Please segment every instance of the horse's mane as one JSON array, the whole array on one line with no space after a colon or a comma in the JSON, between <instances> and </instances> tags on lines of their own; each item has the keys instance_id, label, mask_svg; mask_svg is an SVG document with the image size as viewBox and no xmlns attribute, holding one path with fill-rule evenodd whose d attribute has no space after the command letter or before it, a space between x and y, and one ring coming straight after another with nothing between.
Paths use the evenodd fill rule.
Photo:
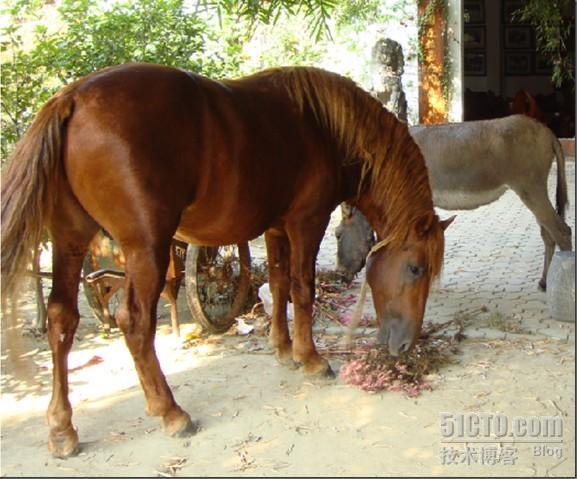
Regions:
<instances>
[{"instance_id":1,"label":"horse's mane","mask_svg":"<svg viewBox=\"0 0 577 479\"><path fill-rule=\"evenodd\" d=\"M348 78L313 67L286 67L267 70L256 75L269 78L274 84L285 89L301 111L310 110L323 129L336 141L342 152L344 165L360 162L362 166L360 187L366 188L373 200L383 211L382 221L390 248L401 248L413 227L432 236L428 242L431 275L436 276L441 270L444 245L442 230L433 209L432 195L425 163L419 148L410 135L407 125L401 122L378 101Z\"/></svg>"}]
</instances>

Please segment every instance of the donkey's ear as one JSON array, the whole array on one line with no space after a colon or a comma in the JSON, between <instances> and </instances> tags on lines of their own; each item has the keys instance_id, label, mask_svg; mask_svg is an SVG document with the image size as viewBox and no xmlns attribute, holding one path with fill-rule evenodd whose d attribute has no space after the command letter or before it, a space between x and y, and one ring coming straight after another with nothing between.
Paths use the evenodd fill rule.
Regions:
<instances>
[{"instance_id":1,"label":"donkey's ear","mask_svg":"<svg viewBox=\"0 0 577 479\"><path fill-rule=\"evenodd\" d=\"M456 216L457 215L454 215L444 220L440 220L440 224L443 230L446 230L449 225L455 220Z\"/></svg>"}]
</instances>

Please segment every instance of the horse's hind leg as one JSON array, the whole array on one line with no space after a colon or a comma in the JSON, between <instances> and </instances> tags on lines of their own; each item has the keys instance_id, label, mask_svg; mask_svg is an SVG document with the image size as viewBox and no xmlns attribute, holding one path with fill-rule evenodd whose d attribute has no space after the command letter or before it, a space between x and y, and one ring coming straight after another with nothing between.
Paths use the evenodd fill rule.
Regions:
<instances>
[{"instance_id":1,"label":"horse's hind leg","mask_svg":"<svg viewBox=\"0 0 577 479\"><path fill-rule=\"evenodd\" d=\"M571 229L556 212L549 199L547 192L546 185L535 188L529 192L528 190L518 191L519 196L526 206L531 210L542 230L541 235L545 244L545 251L544 268L539 285L542 289L546 289L546 278L550 261L554 251L554 245L557 244L562 251L568 250L572 250L571 233Z\"/></svg>"},{"instance_id":2,"label":"horse's hind leg","mask_svg":"<svg viewBox=\"0 0 577 479\"><path fill-rule=\"evenodd\" d=\"M192 422L188 414L181 409L176 403L160 367L155 351L154 340L156 329L156 310L159 297L165 283L165 277L169 256L170 235L168 240L150 245L143 245L140 239L134 242L134 246L122 245L126 258L126 281L124 298L117 314L117 324L123 333L134 362L147 401L146 412L152 416L161 416L165 430L169 435L176 436L190 435L197 431L198 426ZM138 236L143 239L147 235Z\"/></svg>"},{"instance_id":3,"label":"horse's hind leg","mask_svg":"<svg viewBox=\"0 0 577 479\"><path fill-rule=\"evenodd\" d=\"M267 249L267 256L269 276L269 283L273 301L273 311L271 319L271 328L269 340L271 345L274 349L277 360L282 364L290 366L294 366L292 355L292 344L287 323L287 314L286 310L290 289L290 246L287 237L283 233L269 232L265 232L265 238Z\"/></svg>"},{"instance_id":4,"label":"horse's hind leg","mask_svg":"<svg viewBox=\"0 0 577 479\"><path fill-rule=\"evenodd\" d=\"M86 251L79 245L72 248L53 243L53 285L48 302L48 338L52 353L53 367L53 386L52 395L47 414L48 423L50 428L49 439L49 449L56 457L65 457L75 453L78 441L78 437L71 421L72 411L68 396L68 384L67 359L73 342L73 338L79 321L77 298L79 281L83 258Z\"/></svg>"},{"instance_id":5,"label":"horse's hind leg","mask_svg":"<svg viewBox=\"0 0 577 479\"><path fill-rule=\"evenodd\" d=\"M47 315L48 319L48 340L52 351L53 371L53 385L52 396L47 413L47 420L50 428L48 445L51 452L58 457L66 457L76 452L78 441L78 435L71 422L72 410L68 397L68 357L79 320L78 303L78 291L83 260L91 239L97 231L97 225L72 199L56 209L58 213L50 220L53 254L53 275L52 288L48 301ZM61 194L61 199L67 198L65 192Z\"/></svg>"}]
</instances>

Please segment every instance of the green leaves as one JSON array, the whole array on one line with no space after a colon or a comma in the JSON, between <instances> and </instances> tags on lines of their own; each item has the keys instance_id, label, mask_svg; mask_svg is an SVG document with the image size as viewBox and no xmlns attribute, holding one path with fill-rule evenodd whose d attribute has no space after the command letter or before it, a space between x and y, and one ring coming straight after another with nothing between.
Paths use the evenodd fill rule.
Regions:
<instances>
[{"instance_id":1,"label":"green leaves","mask_svg":"<svg viewBox=\"0 0 577 479\"><path fill-rule=\"evenodd\" d=\"M186 11L183 0L143 0L115 3L104 9L101 2L90 0L64 0L60 9L61 16L67 27L63 32L55 35L53 40L58 47L54 62L60 69L59 76L66 82L93 71L107 66L129 62L147 62L163 64L201 72L205 63L203 48L205 37L210 35L207 24L192 12Z\"/></svg>"},{"instance_id":2,"label":"green leaves","mask_svg":"<svg viewBox=\"0 0 577 479\"><path fill-rule=\"evenodd\" d=\"M221 17L224 13L248 20L252 28L258 23L269 24L275 24L283 14L292 16L302 13L308 22L309 29L315 38L319 39L325 34L330 35L328 20L332 12L340 2L336 0L226 0L202 1L196 2L206 9L215 8Z\"/></svg>"},{"instance_id":3,"label":"green leaves","mask_svg":"<svg viewBox=\"0 0 577 479\"><path fill-rule=\"evenodd\" d=\"M197 0L196 9L206 12L216 11L220 19L228 16L247 22L249 36L253 34L258 24L275 25L283 15L293 16L303 14L310 34L315 40L320 40L325 36L330 37L329 18L339 3L343 3L343 0L211 0Z\"/></svg>"},{"instance_id":4,"label":"green leaves","mask_svg":"<svg viewBox=\"0 0 577 479\"><path fill-rule=\"evenodd\" d=\"M536 33L537 47L544 57L550 60L553 66L552 83L557 87L561 87L564 82L574 82L574 61L568 53L568 44L572 23L570 16L564 16L562 12L570 10L571 0L528 0L524 6L514 13L514 17L532 25Z\"/></svg>"},{"instance_id":5,"label":"green leaves","mask_svg":"<svg viewBox=\"0 0 577 479\"><path fill-rule=\"evenodd\" d=\"M0 71L0 82L2 86L2 100L1 104L2 132L0 144L2 159L7 158L14 144L22 135L35 114L38 107L48 99L53 91L48 72L41 58L34 49L30 50L25 47L29 33L23 32L21 27L25 22L37 19L42 2L36 1L24 1L20 0L11 5L6 6L3 13L8 14L12 20L2 31L2 38L0 42L0 55L2 59L2 67ZM45 29L37 26L35 35L40 43L44 42L46 34Z\"/></svg>"},{"instance_id":6,"label":"green leaves","mask_svg":"<svg viewBox=\"0 0 577 479\"><path fill-rule=\"evenodd\" d=\"M140 0L117 2L104 2L96 0L63 0L56 13L53 9L51 19L57 18L58 26L49 24L46 16L45 3L37 0L13 0L6 5L3 12L10 18L3 30L0 48L3 64L1 75L3 90L1 109L3 132L1 143L2 161L6 159L15 143L24 132L35 114L53 93L63 85L100 68L128 62L150 62L178 67L212 76L228 75L238 70L240 52L239 43L240 36L237 31L223 34L210 26L207 19L200 16L183 0Z\"/></svg>"},{"instance_id":7,"label":"green leaves","mask_svg":"<svg viewBox=\"0 0 577 479\"><path fill-rule=\"evenodd\" d=\"M331 37L328 19L347 3L355 3L357 9L363 9L361 0L67 0L55 3L42 0L5 0L1 9L7 20L1 30L0 53L3 63L1 72L2 92L1 114L3 130L1 145L2 162L6 159L15 143L24 132L35 114L51 95L65 84L103 67L130 62L148 62L174 66L215 78L232 77L252 70L245 45L259 29L266 31L264 48L259 61L261 67L284 64L306 64L319 59L324 46L320 41Z\"/></svg>"}]
</instances>

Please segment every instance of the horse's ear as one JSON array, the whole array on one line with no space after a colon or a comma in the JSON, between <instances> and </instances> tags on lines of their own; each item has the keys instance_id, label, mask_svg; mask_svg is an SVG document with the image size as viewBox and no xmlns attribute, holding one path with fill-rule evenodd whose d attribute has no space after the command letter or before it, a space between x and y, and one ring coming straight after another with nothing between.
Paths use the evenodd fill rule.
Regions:
<instances>
[{"instance_id":1,"label":"horse's ear","mask_svg":"<svg viewBox=\"0 0 577 479\"><path fill-rule=\"evenodd\" d=\"M454 215L444 220L442 220L441 219L440 224L443 230L446 230L449 225L455 220L456 216L457 215Z\"/></svg>"},{"instance_id":2,"label":"horse's ear","mask_svg":"<svg viewBox=\"0 0 577 479\"><path fill-rule=\"evenodd\" d=\"M421 218L416 222L415 226L415 230L419 238L425 238L430 230L434 223L435 217L432 215L428 215Z\"/></svg>"}]
</instances>

